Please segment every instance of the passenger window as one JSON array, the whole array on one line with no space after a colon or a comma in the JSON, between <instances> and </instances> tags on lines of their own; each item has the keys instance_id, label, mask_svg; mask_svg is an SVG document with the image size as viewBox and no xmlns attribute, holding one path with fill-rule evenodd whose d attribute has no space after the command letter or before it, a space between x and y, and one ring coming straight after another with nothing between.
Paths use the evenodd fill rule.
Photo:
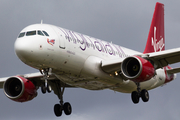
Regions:
<instances>
[{"instance_id":1,"label":"passenger window","mask_svg":"<svg viewBox=\"0 0 180 120\"><path fill-rule=\"evenodd\" d=\"M36 31L30 31L26 33L26 36L36 35Z\"/></svg>"},{"instance_id":2,"label":"passenger window","mask_svg":"<svg viewBox=\"0 0 180 120\"><path fill-rule=\"evenodd\" d=\"M44 36L44 35L39 29L38 31L38 35L40 35Z\"/></svg>"},{"instance_id":3,"label":"passenger window","mask_svg":"<svg viewBox=\"0 0 180 120\"><path fill-rule=\"evenodd\" d=\"M19 38L23 37L25 34L25 32L21 33L20 33L18 37Z\"/></svg>"},{"instance_id":4,"label":"passenger window","mask_svg":"<svg viewBox=\"0 0 180 120\"><path fill-rule=\"evenodd\" d=\"M41 31L47 36L49 36L47 32L45 31Z\"/></svg>"}]
</instances>

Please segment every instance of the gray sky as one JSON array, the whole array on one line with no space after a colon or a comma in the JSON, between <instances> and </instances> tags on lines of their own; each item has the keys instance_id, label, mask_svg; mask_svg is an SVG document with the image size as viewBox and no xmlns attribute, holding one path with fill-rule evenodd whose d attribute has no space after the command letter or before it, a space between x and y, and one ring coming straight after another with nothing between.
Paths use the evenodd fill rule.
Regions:
<instances>
[{"instance_id":1,"label":"gray sky","mask_svg":"<svg viewBox=\"0 0 180 120\"><path fill-rule=\"evenodd\" d=\"M46 23L56 25L65 28L107 41L142 52L144 50L152 17L156 1L154 0L137 0L133 1L127 0L68 0L48 0L24 1L18 0L14 1L6 0L0 0L0 35L1 39L0 50L0 70L0 77L12 76L15 75L36 72L38 71L27 66L18 59L14 51L14 42L20 31L25 27L31 24L40 23L41 19ZM112 120L127 119L150 120L154 119L163 120L167 119L179 120L180 116L180 109L179 105L180 97L179 90L180 92L180 86L179 76L177 79L170 83L162 87L149 91L150 95L150 101L146 103L141 102L135 106L132 102L129 94L120 93L108 90L98 91L91 91L79 88L80 89L66 89L64 96L64 101L70 102L73 108L73 112L71 116L66 116L64 115L60 118L56 118L53 111L54 104L59 102L57 96L52 93L43 95L39 89L38 92L38 96L31 101L24 103L19 103L12 101L5 96L2 89L0 91L0 119L12 120L16 119L23 120L39 119L48 120L107 120L111 119ZM180 34L180 13L179 15L180 7L180 1L176 0L168 1L158 0L165 4L165 29L166 49L176 48L180 46L179 36ZM180 65L177 64L172 67L177 67Z\"/></svg>"}]
</instances>

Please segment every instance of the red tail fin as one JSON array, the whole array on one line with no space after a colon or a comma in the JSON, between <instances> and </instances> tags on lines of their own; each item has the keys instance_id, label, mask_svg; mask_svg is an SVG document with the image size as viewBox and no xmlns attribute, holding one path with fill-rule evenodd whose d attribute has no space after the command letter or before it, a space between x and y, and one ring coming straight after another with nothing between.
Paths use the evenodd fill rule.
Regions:
<instances>
[{"instance_id":1,"label":"red tail fin","mask_svg":"<svg viewBox=\"0 0 180 120\"><path fill-rule=\"evenodd\" d=\"M165 45L164 30L164 4L158 3L157 1L155 8L151 24L149 33L147 41L145 51L144 49L144 53L148 53L161 51L165 50Z\"/></svg>"}]
</instances>

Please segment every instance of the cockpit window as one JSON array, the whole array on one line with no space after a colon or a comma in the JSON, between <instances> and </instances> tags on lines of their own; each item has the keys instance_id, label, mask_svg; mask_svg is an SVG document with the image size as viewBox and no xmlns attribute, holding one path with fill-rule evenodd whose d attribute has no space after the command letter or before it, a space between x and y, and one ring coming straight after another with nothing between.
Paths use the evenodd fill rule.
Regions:
<instances>
[{"instance_id":1,"label":"cockpit window","mask_svg":"<svg viewBox=\"0 0 180 120\"><path fill-rule=\"evenodd\" d=\"M38 31L38 35L40 35L44 36L44 35L39 29Z\"/></svg>"},{"instance_id":2,"label":"cockpit window","mask_svg":"<svg viewBox=\"0 0 180 120\"><path fill-rule=\"evenodd\" d=\"M37 35L35 34L39 35L44 36L49 36L49 35L46 31L36 30L38 31L35 30L33 31L29 31L20 33L18 37L19 38L26 36L24 35L28 36Z\"/></svg>"},{"instance_id":3,"label":"cockpit window","mask_svg":"<svg viewBox=\"0 0 180 120\"><path fill-rule=\"evenodd\" d=\"M47 36L49 36L47 32L45 31L41 31Z\"/></svg>"},{"instance_id":4,"label":"cockpit window","mask_svg":"<svg viewBox=\"0 0 180 120\"><path fill-rule=\"evenodd\" d=\"M19 34L18 38L20 38L24 36L25 34L25 32L23 32Z\"/></svg>"},{"instance_id":5,"label":"cockpit window","mask_svg":"<svg viewBox=\"0 0 180 120\"><path fill-rule=\"evenodd\" d=\"M28 31L26 34L26 36L36 35L36 31Z\"/></svg>"}]
</instances>

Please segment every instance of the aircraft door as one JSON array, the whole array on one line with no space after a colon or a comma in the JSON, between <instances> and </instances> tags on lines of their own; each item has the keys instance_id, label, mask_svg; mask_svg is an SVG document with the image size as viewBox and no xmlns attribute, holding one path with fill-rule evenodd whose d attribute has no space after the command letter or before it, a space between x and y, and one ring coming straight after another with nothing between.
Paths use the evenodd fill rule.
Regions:
<instances>
[{"instance_id":1,"label":"aircraft door","mask_svg":"<svg viewBox=\"0 0 180 120\"><path fill-rule=\"evenodd\" d=\"M54 27L54 29L56 32L58 37L59 47L59 48L63 49L67 48L65 46L65 39L63 37L62 33L58 28Z\"/></svg>"},{"instance_id":2,"label":"aircraft door","mask_svg":"<svg viewBox=\"0 0 180 120\"><path fill-rule=\"evenodd\" d=\"M59 33L59 48L63 49L67 48L65 46L65 42L62 36L63 35Z\"/></svg>"}]
</instances>

